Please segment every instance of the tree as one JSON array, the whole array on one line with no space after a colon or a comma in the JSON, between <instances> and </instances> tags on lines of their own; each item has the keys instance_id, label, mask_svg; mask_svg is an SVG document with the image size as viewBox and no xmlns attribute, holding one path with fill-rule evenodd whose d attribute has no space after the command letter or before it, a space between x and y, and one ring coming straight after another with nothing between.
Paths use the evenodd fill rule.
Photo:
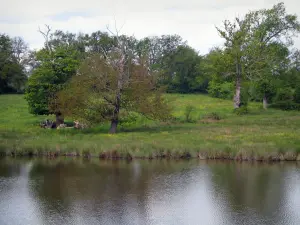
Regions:
<instances>
[{"instance_id":1,"label":"tree","mask_svg":"<svg viewBox=\"0 0 300 225\"><path fill-rule=\"evenodd\" d=\"M49 36L51 35L50 28L48 27L47 31L41 33L45 34L45 48L42 49L35 53L35 57L39 64L32 74L29 79L25 97L28 103L30 112L37 115L50 114L55 114L56 118L56 126L64 122L64 118L62 114L56 106L56 93L61 90L67 81L74 75L75 75L79 65L82 54L78 50L74 44L65 44L64 40L54 42Z\"/></svg>"},{"instance_id":2,"label":"tree","mask_svg":"<svg viewBox=\"0 0 300 225\"><path fill-rule=\"evenodd\" d=\"M50 106L55 103L56 94L71 77L71 76L75 75L80 61L77 57L77 51L75 50L61 48L63 49L57 49L50 54L44 49L37 53L37 59L42 63L39 67L35 69L30 77L28 82L28 86L26 92L26 99L29 105L29 109L31 113L39 115L48 114L56 114L56 124L58 125L64 122L60 111Z\"/></svg>"},{"instance_id":3,"label":"tree","mask_svg":"<svg viewBox=\"0 0 300 225\"><path fill-rule=\"evenodd\" d=\"M8 36L4 34L0 34L0 93L17 92L22 92L25 86L27 79L23 65L18 61L18 59L14 53L14 39L12 39Z\"/></svg>"},{"instance_id":4,"label":"tree","mask_svg":"<svg viewBox=\"0 0 300 225\"><path fill-rule=\"evenodd\" d=\"M104 56L108 54L113 48L116 44L116 43L113 37L110 36L109 33L105 32L97 31L95 32L94 32L90 35L86 35L85 39L86 41L86 45L88 48L88 52L93 53L98 53L104 55Z\"/></svg>"},{"instance_id":5,"label":"tree","mask_svg":"<svg viewBox=\"0 0 300 225\"><path fill-rule=\"evenodd\" d=\"M208 83L207 92L213 97L228 99L232 99L233 95L232 93L234 89L232 87L234 86L232 73L228 71L234 71L234 65L232 56L225 51L219 48L212 48L208 54L204 56L201 62L200 67L201 72L206 80L207 79Z\"/></svg>"},{"instance_id":6,"label":"tree","mask_svg":"<svg viewBox=\"0 0 300 225\"><path fill-rule=\"evenodd\" d=\"M291 67L297 69L295 70L300 71L300 50L295 50L291 55Z\"/></svg>"},{"instance_id":7,"label":"tree","mask_svg":"<svg viewBox=\"0 0 300 225\"><path fill-rule=\"evenodd\" d=\"M252 73L249 73L249 78L258 88L258 94L263 101L263 105L264 109L267 109L269 103L272 98L275 94L279 78L281 74L285 74L288 69L289 61L289 49L283 44L274 42L267 45L264 51L265 53L264 58L254 64L255 69L252 70Z\"/></svg>"},{"instance_id":8,"label":"tree","mask_svg":"<svg viewBox=\"0 0 300 225\"><path fill-rule=\"evenodd\" d=\"M289 64L289 51L288 49L293 43L291 38L296 35L300 30L300 25L295 15L287 14L283 3L276 4L270 9L265 9L250 13L245 17L250 26L251 40L248 47L248 57L245 69L246 75L248 78L255 82L268 84L264 81L269 80L269 85L274 80L278 79L279 74L285 73ZM267 108L268 102L268 92L271 88L264 85L267 88L265 93L262 94L264 108Z\"/></svg>"},{"instance_id":9,"label":"tree","mask_svg":"<svg viewBox=\"0 0 300 225\"><path fill-rule=\"evenodd\" d=\"M168 67L170 61L169 60L170 55L174 53L178 46L185 46L187 42L184 42L180 36L176 35L163 35L159 37L158 36L148 37L147 37L139 41L136 46L137 55L141 57L143 56L147 56L149 66L149 70L152 71L157 72L163 69Z\"/></svg>"},{"instance_id":10,"label":"tree","mask_svg":"<svg viewBox=\"0 0 300 225\"><path fill-rule=\"evenodd\" d=\"M234 107L236 108L240 107L241 99L241 88L242 80L245 76L249 79L259 79L270 65L276 65L273 52L270 49L270 45L276 43L286 44L286 45L291 43L291 37L300 31L300 26L297 20L297 16L293 15L287 14L283 3L280 3L275 5L270 9L266 9L250 12L242 19L236 18L233 23L227 20L224 23L224 29L217 28L218 32L225 40L225 48L234 58L234 64L236 68L234 73L236 81L236 91L234 99Z\"/></svg>"},{"instance_id":11,"label":"tree","mask_svg":"<svg viewBox=\"0 0 300 225\"><path fill-rule=\"evenodd\" d=\"M71 49L76 50L79 58L84 58L85 56L87 44L86 41L86 36L79 34L78 35L74 33L66 32L59 30L57 30L52 33L49 33L48 44L49 48L53 51L64 48L67 49Z\"/></svg>"},{"instance_id":12,"label":"tree","mask_svg":"<svg viewBox=\"0 0 300 225\"><path fill-rule=\"evenodd\" d=\"M132 60L125 62L121 52L117 51L106 58L98 54L94 54L88 57L82 64L79 70L78 75L74 76L68 86L58 94L59 104L64 115L90 123L98 123L106 121L111 121L110 133L116 133L118 124L120 119L120 111L133 112L137 112L149 118L156 119L167 119L170 114L170 109L163 98L160 91L156 89L154 76L151 76L148 72L147 66L144 61L137 62Z\"/></svg>"},{"instance_id":13,"label":"tree","mask_svg":"<svg viewBox=\"0 0 300 225\"><path fill-rule=\"evenodd\" d=\"M168 91L173 92L187 93L191 92L200 91L202 87L201 86L203 81L199 79L196 79L201 77L200 71L198 68L201 58L195 50L190 47L186 46L179 46L167 56L167 59L164 59L166 64L167 64L166 68L162 72L162 83L168 86Z\"/></svg>"},{"instance_id":14,"label":"tree","mask_svg":"<svg viewBox=\"0 0 300 225\"><path fill-rule=\"evenodd\" d=\"M248 27L246 23L238 18L232 23L228 20L224 21L224 30L217 28L219 34L226 40L225 45L226 51L231 55L234 60L235 72L231 71L225 71L229 73L234 73L235 77L235 86L234 107L235 109L240 107L242 102L241 101L241 90L243 70L243 60L245 57L245 52L246 44L249 38L247 31Z\"/></svg>"}]
</instances>

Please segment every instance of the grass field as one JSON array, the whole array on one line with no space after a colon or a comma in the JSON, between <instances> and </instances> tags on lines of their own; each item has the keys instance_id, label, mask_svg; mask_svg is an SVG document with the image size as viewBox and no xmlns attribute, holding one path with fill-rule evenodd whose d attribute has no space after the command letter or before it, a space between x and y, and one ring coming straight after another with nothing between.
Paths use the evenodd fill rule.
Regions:
<instances>
[{"instance_id":1,"label":"grass field","mask_svg":"<svg viewBox=\"0 0 300 225\"><path fill-rule=\"evenodd\" d=\"M152 157L181 157L188 156L204 158L222 158L252 160L300 160L300 112L288 112L270 109L266 110L261 109L261 103L250 103L248 115L239 116L233 113L231 101L212 98L204 95L187 95L171 94L166 96L171 100L174 107L173 115L177 118L175 123L164 123L149 121L140 117L137 122L124 124L120 126L118 135L108 135L108 123L84 130L67 129L55 130L42 129L38 126L40 121L51 116L34 116L28 113L27 104L22 95L0 95L0 152L7 154L23 155L30 154L57 154L61 155L68 154L76 154L88 156L126 157L126 156L151 158ZM197 108L192 112L193 123L185 123L185 109L187 105L193 105ZM206 115L214 112L221 116L221 120L206 119Z\"/></svg>"}]
</instances>

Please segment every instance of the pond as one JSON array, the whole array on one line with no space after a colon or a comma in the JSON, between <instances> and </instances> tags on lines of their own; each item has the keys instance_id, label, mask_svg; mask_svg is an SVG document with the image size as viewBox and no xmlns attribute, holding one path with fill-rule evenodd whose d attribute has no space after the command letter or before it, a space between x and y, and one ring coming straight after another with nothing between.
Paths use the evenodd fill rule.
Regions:
<instances>
[{"instance_id":1,"label":"pond","mask_svg":"<svg viewBox=\"0 0 300 225\"><path fill-rule=\"evenodd\" d=\"M215 225L224 224L228 225L241 224L270 224L275 225L279 224L292 225L300 224L300 164L296 162L275 163L273 164L244 162L184 160L179 161L171 160L135 160L130 162L120 161L87 160L76 158L42 159L37 158L26 159L2 158L0 162L0 225L29 224L120 224L200 224Z\"/></svg>"}]
</instances>

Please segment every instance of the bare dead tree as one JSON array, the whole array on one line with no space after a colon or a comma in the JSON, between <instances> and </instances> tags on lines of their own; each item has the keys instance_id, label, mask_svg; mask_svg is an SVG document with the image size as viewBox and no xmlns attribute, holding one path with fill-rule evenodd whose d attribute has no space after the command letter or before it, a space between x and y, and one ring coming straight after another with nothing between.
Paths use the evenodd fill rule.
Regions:
<instances>
[{"instance_id":1,"label":"bare dead tree","mask_svg":"<svg viewBox=\"0 0 300 225\"><path fill-rule=\"evenodd\" d=\"M125 66L127 62L126 55L126 49L125 42L121 40L119 34L121 30L124 25L119 29L117 29L116 20L115 21L115 32L111 31L108 25L107 24L107 29L116 39L117 43L115 49L114 49L117 56L117 57L113 59L117 59L118 60L112 62L113 67L118 70L118 77L117 84L116 97L114 101L114 106L113 115L111 121L110 133L116 133L117 128L119 120L119 115L121 103L121 94L123 87L124 83L126 82L125 77L126 77L125 70Z\"/></svg>"},{"instance_id":2,"label":"bare dead tree","mask_svg":"<svg viewBox=\"0 0 300 225\"><path fill-rule=\"evenodd\" d=\"M45 40L45 44L47 49L50 53L52 53L52 49L49 43L51 28L49 25L45 24L46 30L44 31L41 30L39 26L39 30L37 30L41 33Z\"/></svg>"}]
</instances>

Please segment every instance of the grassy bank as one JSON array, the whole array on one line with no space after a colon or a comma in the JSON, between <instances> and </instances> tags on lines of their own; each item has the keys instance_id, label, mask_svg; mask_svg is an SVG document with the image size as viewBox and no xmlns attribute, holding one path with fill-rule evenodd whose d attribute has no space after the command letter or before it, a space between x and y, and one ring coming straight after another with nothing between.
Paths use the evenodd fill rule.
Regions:
<instances>
[{"instance_id":1,"label":"grassy bank","mask_svg":"<svg viewBox=\"0 0 300 225\"><path fill-rule=\"evenodd\" d=\"M55 155L71 155L111 157L172 157L176 158L183 157L218 158L265 160L300 160L300 112L288 112L270 109L265 112L258 103L251 103L249 107L250 111L248 115L238 116L233 113L231 101L216 99L203 95L181 95L173 94L168 96L174 106L174 115L177 121L170 124L149 121L140 117L137 122L125 123L121 125L117 135L108 135L108 124L98 126L84 130L67 129L63 130L51 130L39 128L39 121L51 117L43 116L34 116L29 114L26 103L22 95L0 95L0 153L7 154L21 155L28 154ZM193 105L197 108L192 112L192 123L185 122L185 109L187 105ZM222 120L216 120L207 117L212 113L218 114Z\"/></svg>"}]
</instances>

